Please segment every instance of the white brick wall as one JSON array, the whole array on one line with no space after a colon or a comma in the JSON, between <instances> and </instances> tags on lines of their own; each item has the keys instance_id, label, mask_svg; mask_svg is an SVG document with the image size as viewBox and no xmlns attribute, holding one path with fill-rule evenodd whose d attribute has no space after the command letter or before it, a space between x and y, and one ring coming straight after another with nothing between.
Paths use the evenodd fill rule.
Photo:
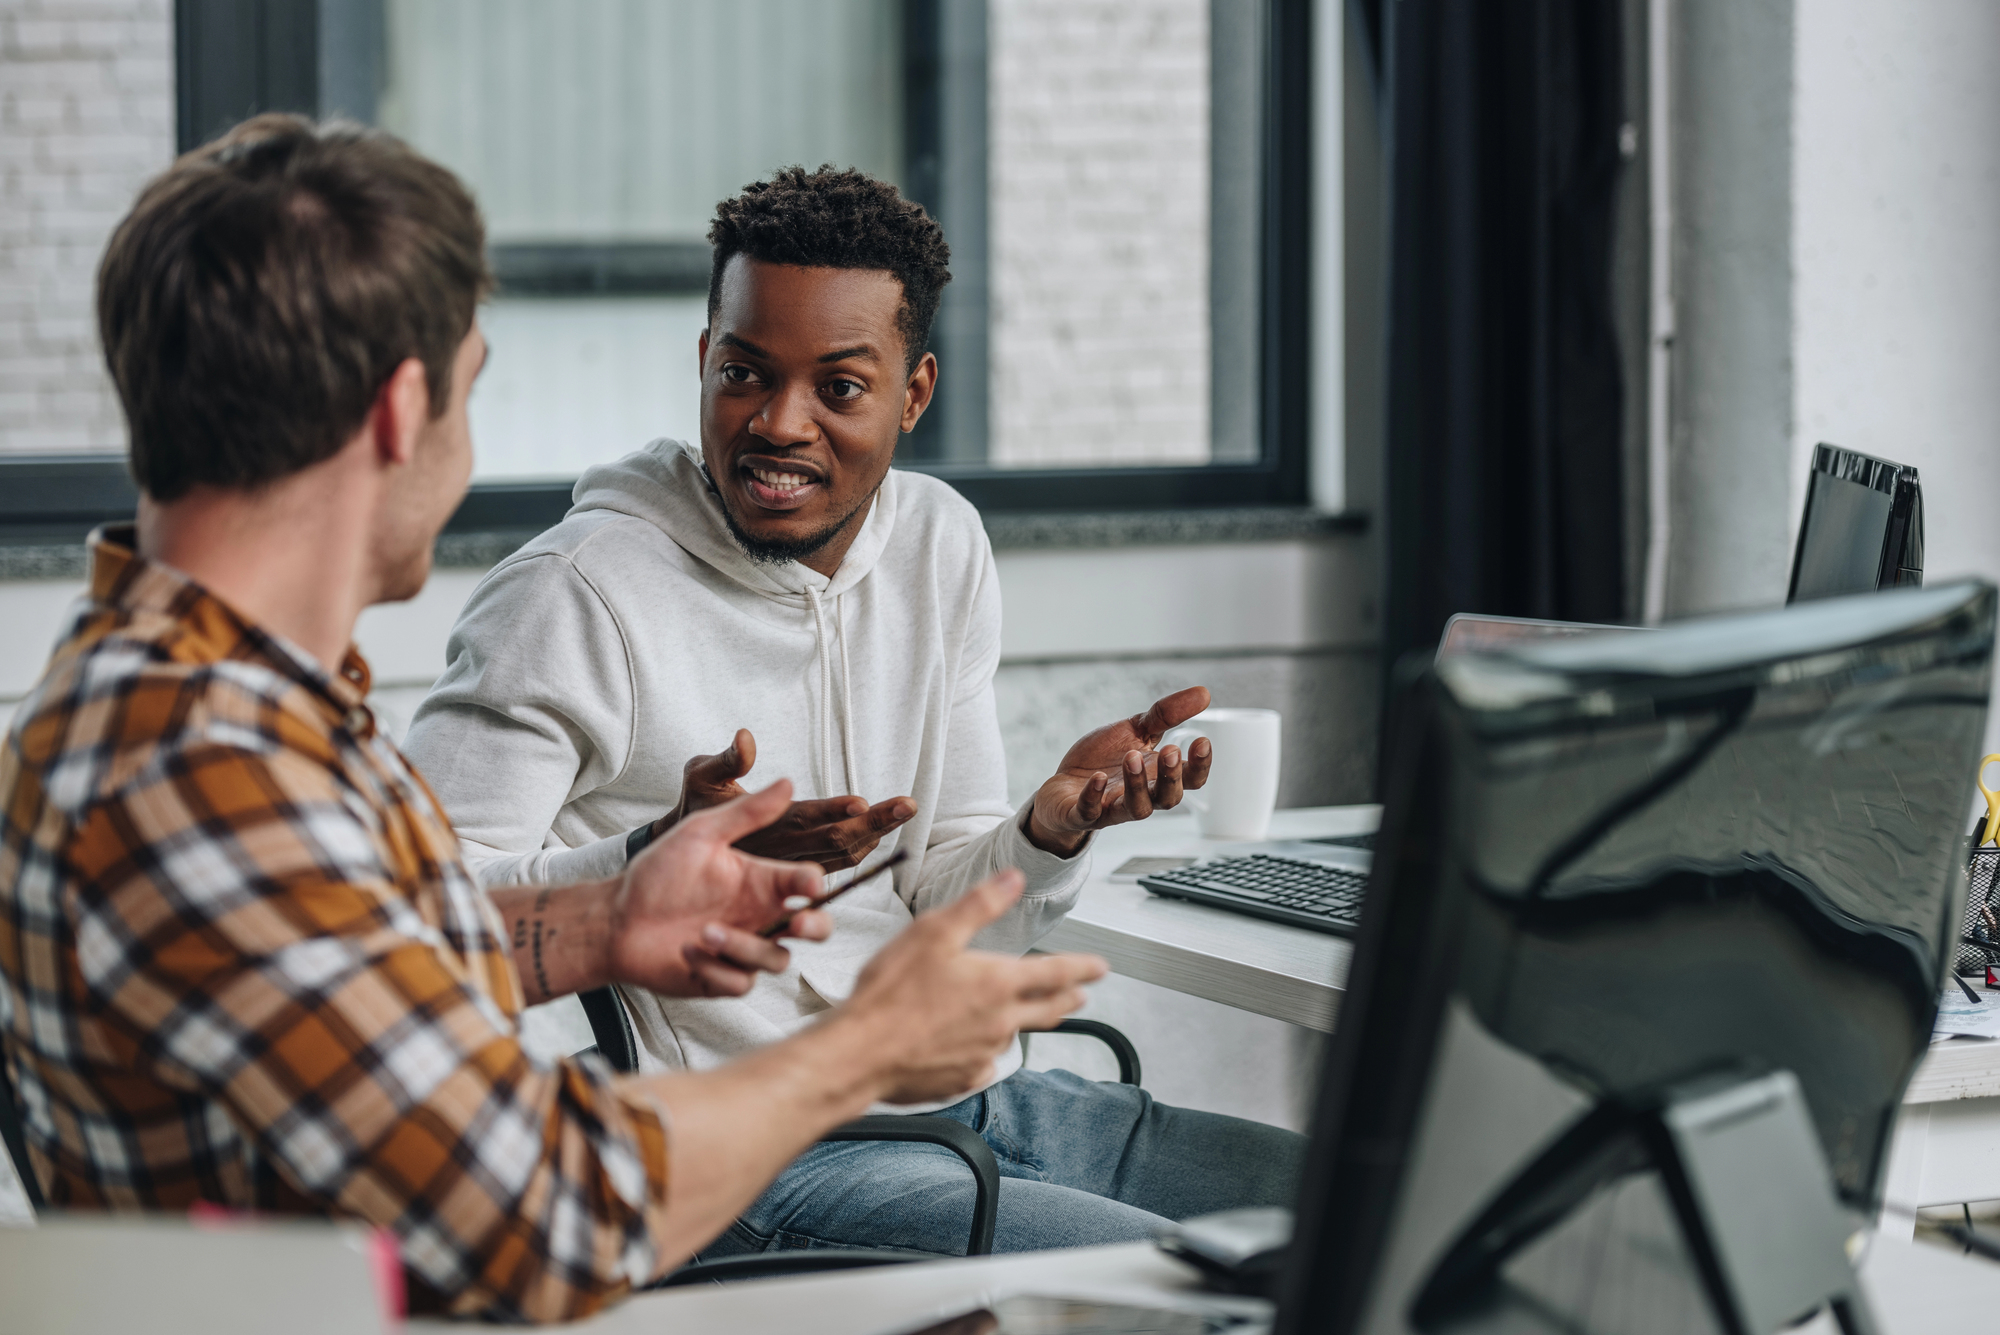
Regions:
<instances>
[{"instance_id":1,"label":"white brick wall","mask_svg":"<svg viewBox=\"0 0 2000 1335\"><path fill-rule=\"evenodd\" d=\"M997 464L1206 461L1210 452L1208 0L998 0L989 11L991 330L990 457Z\"/></svg>"},{"instance_id":2,"label":"white brick wall","mask_svg":"<svg viewBox=\"0 0 2000 1335\"><path fill-rule=\"evenodd\" d=\"M174 147L174 99L170 0L0 0L0 451L123 450L125 429L94 338L93 277L106 239L144 181L168 165Z\"/></svg>"}]
</instances>

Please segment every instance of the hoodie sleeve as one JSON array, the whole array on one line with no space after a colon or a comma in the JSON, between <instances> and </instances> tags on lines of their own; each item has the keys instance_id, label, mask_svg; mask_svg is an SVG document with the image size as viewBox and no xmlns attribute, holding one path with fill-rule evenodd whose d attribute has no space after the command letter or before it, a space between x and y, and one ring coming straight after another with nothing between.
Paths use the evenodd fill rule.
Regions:
<instances>
[{"instance_id":1,"label":"hoodie sleeve","mask_svg":"<svg viewBox=\"0 0 2000 1335\"><path fill-rule=\"evenodd\" d=\"M416 713L403 749L432 787L459 834L466 863L483 884L562 883L615 875L627 862L622 834L570 849L549 838L560 809L575 795L601 787L622 772L630 753L635 696L630 661L620 627L596 589L566 556L542 552L498 566L475 590L448 640L446 669Z\"/></svg>"},{"instance_id":2,"label":"hoodie sleeve","mask_svg":"<svg viewBox=\"0 0 2000 1335\"><path fill-rule=\"evenodd\" d=\"M996 568L990 549L983 542L977 586L972 592L968 627L948 727L945 774L923 864L905 896L913 911L920 912L954 901L986 876L1008 867L1019 867L1027 877L1024 896L1009 913L980 932L973 944L984 950L1023 952L1053 928L1074 905L1089 874L1089 844L1067 859L1037 848L1024 834L1029 805L1011 809L1006 796L1006 766L993 683L999 660L1002 611Z\"/></svg>"}]
</instances>

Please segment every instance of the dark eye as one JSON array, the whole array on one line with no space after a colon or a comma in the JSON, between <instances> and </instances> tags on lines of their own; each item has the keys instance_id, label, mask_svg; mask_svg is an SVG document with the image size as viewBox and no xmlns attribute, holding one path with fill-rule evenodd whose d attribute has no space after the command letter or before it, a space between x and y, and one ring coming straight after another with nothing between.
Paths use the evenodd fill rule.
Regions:
<instances>
[{"instance_id":1,"label":"dark eye","mask_svg":"<svg viewBox=\"0 0 2000 1335\"><path fill-rule=\"evenodd\" d=\"M755 378L755 372L743 363L725 363L721 370L721 374L725 381L734 384L741 384L748 383Z\"/></svg>"},{"instance_id":2,"label":"dark eye","mask_svg":"<svg viewBox=\"0 0 2000 1335\"><path fill-rule=\"evenodd\" d=\"M826 393L838 400L852 399L864 392L864 387L858 382L846 379L838 379L829 383Z\"/></svg>"}]
</instances>

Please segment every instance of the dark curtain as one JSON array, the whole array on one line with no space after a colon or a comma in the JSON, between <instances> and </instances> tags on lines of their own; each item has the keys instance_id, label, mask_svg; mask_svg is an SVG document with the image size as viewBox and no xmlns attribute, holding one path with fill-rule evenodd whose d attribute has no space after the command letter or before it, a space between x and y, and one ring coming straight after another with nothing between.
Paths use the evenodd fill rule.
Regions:
<instances>
[{"instance_id":1,"label":"dark curtain","mask_svg":"<svg viewBox=\"0 0 2000 1335\"><path fill-rule=\"evenodd\" d=\"M1460 611L1586 621L1625 619L1622 385L1612 306L1612 247L1623 113L1620 6L1610 0L1404 0L1384 6L1390 250L1386 452L1388 587L1385 614L1385 664L1435 645L1447 617Z\"/></svg>"}]
</instances>

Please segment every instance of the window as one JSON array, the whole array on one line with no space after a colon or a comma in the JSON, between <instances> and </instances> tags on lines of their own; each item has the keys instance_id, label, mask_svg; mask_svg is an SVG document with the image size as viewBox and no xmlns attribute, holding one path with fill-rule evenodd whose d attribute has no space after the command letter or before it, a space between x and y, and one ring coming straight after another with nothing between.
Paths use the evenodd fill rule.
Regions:
<instances>
[{"instance_id":1,"label":"window","mask_svg":"<svg viewBox=\"0 0 2000 1335\"><path fill-rule=\"evenodd\" d=\"M990 98L988 231L991 320L988 463L997 468L1240 462L1257 458L1257 139L1263 5L1192 0L1096 5L1033 0L993 5L988 20Z\"/></svg>"},{"instance_id":2,"label":"window","mask_svg":"<svg viewBox=\"0 0 2000 1335\"><path fill-rule=\"evenodd\" d=\"M985 509L1058 510L1304 503L1308 444L1309 0L441 0L179 0L174 9L179 140L188 148L256 108L337 112L384 125L461 173L483 202L502 291L481 315L494 351L472 402L480 473L455 528L536 527L561 516L576 472L662 435L696 436L695 339L704 321L708 219L714 202L785 163L852 165L893 181L938 216L953 247L953 274L932 339L943 370L937 400L898 462L944 476Z\"/></svg>"},{"instance_id":3,"label":"window","mask_svg":"<svg viewBox=\"0 0 2000 1335\"><path fill-rule=\"evenodd\" d=\"M710 250L704 238L715 202L786 163L836 161L900 183L904 175L901 4L896 0L600 0L385 0L384 76L373 119L459 173L482 202L500 291L481 317L493 351L471 403L481 478L567 477L661 435L694 438L698 405L695 343L704 325Z\"/></svg>"},{"instance_id":4,"label":"window","mask_svg":"<svg viewBox=\"0 0 2000 1335\"><path fill-rule=\"evenodd\" d=\"M1261 0L1009 0L762 0L719 7L701 0L608 0L585 6L550 0L385 0L384 75L373 118L460 172L487 209L501 291L484 318L494 354L473 402L482 479L563 478L660 434L694 438L698 406L693 344L704 318L707 225L714 202L785 163L850 165L895 182L939 216L954 247L954 276L935 334L943 374L935 407L902 451L905 465L932 468L972 490L1053 470L1258 465L1264 461L1262 155L1271 8ZM1046 504L1066 479L1033 478Z\"/></svg>"}]
</instances>

